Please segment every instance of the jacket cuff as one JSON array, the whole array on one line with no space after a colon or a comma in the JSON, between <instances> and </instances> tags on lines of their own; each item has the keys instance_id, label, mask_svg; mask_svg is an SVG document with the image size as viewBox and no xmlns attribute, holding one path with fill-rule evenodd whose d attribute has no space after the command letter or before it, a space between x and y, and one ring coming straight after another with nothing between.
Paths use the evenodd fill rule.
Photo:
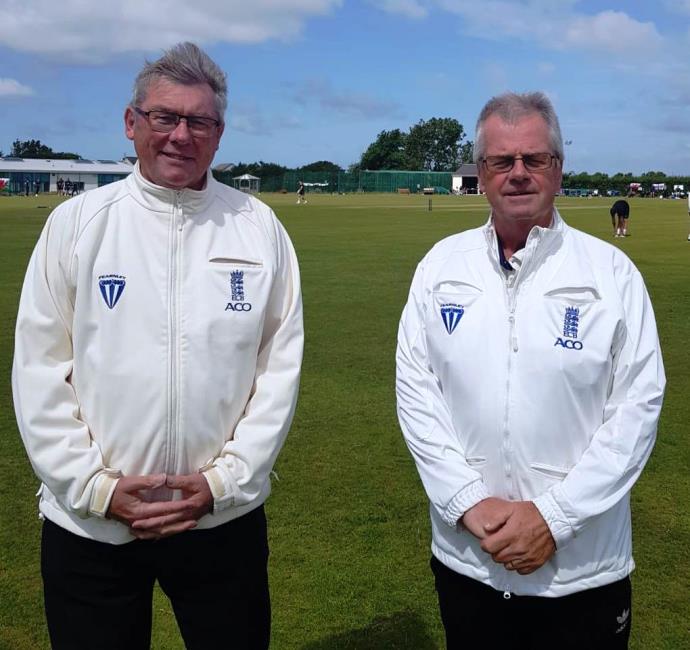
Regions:
<instances>
[{"instance_id":1,"label":"jacket cuff","mask_svg":"<svg viewBox=\"0 0 690 650\"><path fill-rule=\"evenodd\" d=\"M475 480L456 494L446 507L445 510L440 513L443 520L452 528L456 528L460 519L464 514L468 510L481 501L491 496L482 480Z\"/></svg>"},{"instance_id":2,"label":"jacket cuff","mask_svg":"<svg viewBox=\"0 0 690 650\"><path fill-rule=\"evenodd\" d=\"M237 492L237 486L228 469L221 464L213 464L212 460L198 471L204 476L208 484L214 499L213 512L215 514L231 506L235 505L235 496Z\"/></svg>"},{"instance_id":3,"label":"jacket cuff","mask_svg":"<svg viewBox=\"0 0 690 650\"><path fill-rule=\"evenodd\" d=\"M111 500L119 479L122 475L120 471L106 468L95 479L91 494L89 505L88 514L99 518L105 518L109 508Z\"/></svg>"},{"instance_id":4,"label":"jacket cuff","mask_svg":"<svg viewBox=\"0 0 690 650\"><path fill-rule=\"evenodd\" d=\"M563 510L550 492L546 492L532 501L544 519L549 528L557 549L560 549L567 545L575 536L575 530L567 518Z\"/></svg>"}]
</instances>

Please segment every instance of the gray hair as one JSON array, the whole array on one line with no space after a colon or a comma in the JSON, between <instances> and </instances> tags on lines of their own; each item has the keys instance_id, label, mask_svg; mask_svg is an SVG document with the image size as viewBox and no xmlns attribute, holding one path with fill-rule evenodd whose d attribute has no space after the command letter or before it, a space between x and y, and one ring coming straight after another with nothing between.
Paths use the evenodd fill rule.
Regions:
<instances>
[{"instance_id":1,"label":"gray hair","mask_svg":"<svg viewBox=\"0 0 690 650\"><path fill-rule=\"evenodd\" d=\"M162 57L153 62L146 61L145 65L136 78L134 83L131 106L136 107L144 100L151 84L159 80L164 79L174 83L186 85L208 84L214 93L215 105L219 119L223 121L227 103L227 88L226 75L214 61L202 50L195 44L188 42L182 42L165 51Z\"/></svg>"},{"instance_id":2,"label":"gray hair","mask_svg":"<svg viewBox=\"0 0 690 650\"><path fill-rule=\"evenodd\" d=\"M495 114L505 122L513 124L524 117L535 114L540 115L547 125L553 153L563 162L564 158L563 142L558 118L551 102L543 92L518 93L508 92L490 99L483 108L477 121L473 151L473 161L478 164L484 157L486 148L483 125L488 118Z\"/></svg>"}]
</instances>

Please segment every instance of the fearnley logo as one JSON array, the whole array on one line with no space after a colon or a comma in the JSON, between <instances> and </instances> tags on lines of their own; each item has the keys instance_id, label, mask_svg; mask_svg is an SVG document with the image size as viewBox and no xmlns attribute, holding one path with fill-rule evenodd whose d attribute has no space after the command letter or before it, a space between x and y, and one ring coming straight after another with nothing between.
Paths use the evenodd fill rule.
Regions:
<instances>
[{"instance_id":1,"label":"fearnley logo","mask_svg":"<svg viewBox=\"0 0 690 650\"><path fill-rule=\"evenodd\" d=\"M579 321L580 317L579 308L575 307L566 307L565 311L563 329L563 337L557 337L554 346L560 346L567 349L581 350L583 347L582 341L577 340L578 335Z\"/></svg>"},{"instance_id":2,"label":"fearnley logo","mask_svg":"<svg viewBox=\"0 0 690 650\"><path fill-rule=\"evenodd\" d=\"M238 270L230 272L230 294L231 302L227 303L225 310L246 312L251 311L252 306L251 303L245 302L244 271Z\"/></svg>"},{"instance_id":3,"label":"fearnley logo","mask_svg":"<svg viewBox=\"0 0 690 650\"><path fill-rule=\"evenodd\" d=\"M448 334L452 334L460 321L464 313L464 306L453 303L449 303L445 304L442 304L440 308L440 314Z\"/></svg>"},{"instance_id":4,"label":"fearnley logo","mask_svg":"<svg viewBox=\"0 0 690 650\"><path fill-rule=\"evenodd\" d=\"M118 302L124 290L126 282L125 276L117 275L103 275L99 277L99 288L106 305L112 310Z\"/></svg>"}]
</instances>

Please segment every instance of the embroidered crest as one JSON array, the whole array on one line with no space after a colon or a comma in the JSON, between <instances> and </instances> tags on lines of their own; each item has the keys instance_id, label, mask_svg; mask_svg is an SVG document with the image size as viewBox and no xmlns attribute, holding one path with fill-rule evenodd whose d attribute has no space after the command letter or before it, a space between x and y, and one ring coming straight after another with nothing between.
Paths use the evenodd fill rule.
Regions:
<instances>
[{"instance_id":1,"label":"embroidered crest","mask_svg":"<svg viewBox=\"0 0 690 650\"><path fill-rule=\"evenodd\" d=\"M563 336L568 338L577 339L578 335L579 319L579 308L575 307L566 307L565 312L563 330Z\"/></svg>"},{"instance_id":2,"label":"embroidered crest","mask_svg":"<svg viewBox=\"0 0 690 650\"><path fill-rule=\"evenodd\" d=\"M239 270L235 270L230 272L230 300L225 307L225 311L242 312L246 312L251 311L252 307L251 303L245 301L244 271Z\"/></svg>"},{"instance_id":3,"label":"embroidered crest","mask_svg":"<svg viewBox=\"0 0 690 650\"><path fill-rule=\"evenodd\" d=\"M244 271L236 270L231 272L230 276L231 294L231 301L244 301Z\"/></svg>"},{"instance_id":4,"label":"embroidered crest","mask_svg":"<svg viewBox=\"0 0 690 650\"><path fill-rule=\"evenodd\" d=\"M99 286L101 294L108 308L112 310L118 302L124 290L126 283L125 276L117 275L104 275L99 277Z\"/></svg>"},{"instance_id":5,"label":"embroidered crest","mask_svg":"<svg viewBox=\"0 0 690 650\"><path fill-rule=\"evenodd\" d=\"M440 310L440 314L448 334L452 334L460 321L464 313L464 306L452 303L442 304Z\"/></svg>"}]
</instances>

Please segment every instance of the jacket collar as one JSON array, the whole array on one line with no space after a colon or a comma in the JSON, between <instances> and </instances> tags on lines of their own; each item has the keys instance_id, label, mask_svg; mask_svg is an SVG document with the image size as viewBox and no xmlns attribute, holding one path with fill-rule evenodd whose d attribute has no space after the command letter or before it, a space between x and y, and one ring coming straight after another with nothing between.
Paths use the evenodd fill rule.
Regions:
<instances>
[{"instance_id":1,"label":"jacket collar","mask_svg":"<svg viewBox=\"0 0 690 650\"><path fill-rule=\"evenodd\" d=\"M194 214L202 211L212 199L216 191L215 184L217 183L208 169L207 173L206 182L203 190L193 190L188 188L181 190L176 190L159 186L145 179L141 173L138 160L134 167L134 171L126 179L130 191L136 200L146 208L156 212L170 213L173 206L179 205L185 214Z\"/></svg>"},{"instance_id":2,"label":"jacket collar","mask_svg":"<svg viewBox=\"0 0 690 650\"><path fill-rule=\"evenodd\" d=\"M524 249L524 258L523 266L529 261L531 265L544 259L552 250L560 245L568 227L554 206L552 216L552 221L550 227L546 228L539 226L534 226L529 232ZM498 238L494 227L492 214L482 229L484 233L491 257L500 268L500 263L498 249Z\"/></svg>"}]
</instances>

